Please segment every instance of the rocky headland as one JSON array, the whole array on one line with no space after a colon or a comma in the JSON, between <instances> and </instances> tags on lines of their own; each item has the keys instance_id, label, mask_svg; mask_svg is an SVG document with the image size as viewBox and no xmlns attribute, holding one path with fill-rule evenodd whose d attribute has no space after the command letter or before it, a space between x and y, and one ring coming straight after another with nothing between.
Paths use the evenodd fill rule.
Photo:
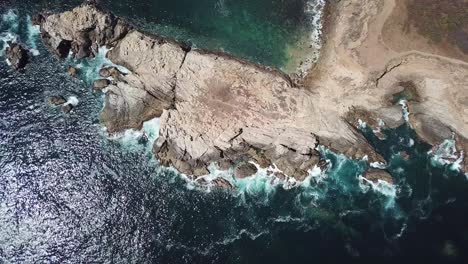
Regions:
<instances>
[{"instance_id":1,"label":"rocky headland","mask_svg":"<svg viewBox=\"0 0 468 264\"><path fill-rule=\"evenodd\" d=\"M83 5L65 13L39 15L33 20L40 25L44 42L60 57L66 57L71 52L78 58L94 56L100 46L112 47L107 57L114 63L126 67L130 73L112 72L112 78L105 90L105 106L101 114L101 120L109 133L117 133L132 128L140 129L145 121L158 117L162 118L160 134L154 146L154 153L163 164L172 166L183 173L196 176L205 175L209 164L215 162L221 167L234 166L241 178L257 170L247 163L252 160L263 168L274 164L286 174L299 180L304 179L310 169L324 164L316 150L318 143L355 159L368 158L369 162L385 162L356 128L362 122L373 127L381 126L396 127L404 123L401 106L392 98L399 94L404 94L410 111L409 122L423 141L436 145L455 134L458 150L468 151L468 58L466 51L449 41L442 43L457 52L446 53L428 38L416 30L410 31L405 23L411 23L408 19L401 21L411 7L411 0L352 0L328 2L325 22L324 43L319 61L304 79L292 78L278 70L258 65L223 53L191 48L170 39L139 31L121 19L92 5ZM412 38L418 39L422 44L415 46ZM465 158L463 169L468 172L468 163Z\"/></svg>"}]
</instances>

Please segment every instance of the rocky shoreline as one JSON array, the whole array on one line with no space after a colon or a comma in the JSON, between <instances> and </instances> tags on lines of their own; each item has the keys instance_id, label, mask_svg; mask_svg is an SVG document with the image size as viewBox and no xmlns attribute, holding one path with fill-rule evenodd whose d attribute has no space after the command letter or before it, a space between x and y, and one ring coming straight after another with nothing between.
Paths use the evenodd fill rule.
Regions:
<instances>
[{"instance_id":1,"label":"rocky shoreline","mask_svg":"<svg viewBox=\"0 0 468 264\"><path fill-rule=\"evenodd\" d=\"M241 178L255 171L247 162L254 162L264 168L274 164L285 174L300 180L304 179L310 170L324 165L315 149L319 144L356 159L367 158L369 162L385 162L356 128L361 121L375 127L383 123L388 127L396 127L404 122L400 106L391 101L395 94L404 93L414 95L407 101L410 111L409 122L424 141L435 145L455 133L459 150L468 150L467 103L458 97L468 94L468 63L416 51L399 53L388 48L379 37L392 8L391 1L368 1L331 2L328 7L325 40L320 61L304 79L295 80L278 70L262 66L222 53L190 48L167 38L139 31L121 19L88 4L60 14L42 14L33 20L41 26L42 37L47 46L61 58L72 52L76 58L95 56L100 45L112 47L107 57L114 63L129 69L129 74L116 73L106 88L104 108L100 118L109 133L117 133L130 128L140 129L145 121L157 117L161 118L160 134L154 146L154 152L162 164L172 166L184 174L199 176L207 174L209 165L215 161L220 167L233 166ZM468 164L465 159L463 169L467 172ZM439 87L447 90L442 97Z\"/></svg>"}]
</instances>

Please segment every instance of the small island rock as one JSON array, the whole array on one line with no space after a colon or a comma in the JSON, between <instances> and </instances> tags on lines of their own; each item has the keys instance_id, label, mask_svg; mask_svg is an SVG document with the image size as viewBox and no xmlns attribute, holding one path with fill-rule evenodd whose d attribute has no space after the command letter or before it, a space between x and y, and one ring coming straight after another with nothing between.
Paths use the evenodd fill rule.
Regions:
<instances>
[{"instance_id":1,"label":"small island rock","mask_svg":"<svg viewBox=\"0 0 468 264\"><path fill-rule=\"evenodd\" d=\"M21 45L22 44L8 42L8 46L6 49L6 56L9 61L10 62L12 67L16 70L23 69L26 65L27 64L29 59L28 50Z\"/></svg>"}]
</instances>

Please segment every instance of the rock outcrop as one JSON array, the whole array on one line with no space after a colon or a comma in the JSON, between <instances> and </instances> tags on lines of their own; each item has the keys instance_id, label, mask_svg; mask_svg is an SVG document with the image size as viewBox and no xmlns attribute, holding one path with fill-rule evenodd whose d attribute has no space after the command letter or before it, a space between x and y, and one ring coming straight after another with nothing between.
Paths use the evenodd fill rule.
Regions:
<instances>
[{"instance_id":1,"label":"rock outcrop","mask_svg":"<svg viewBox=\"0 0 468 264\"><path fill-rule=\"evenodd\" d=\"M41 25L42 38L52 51L60 57L64 58L72 51L76 58L81 58L96 55L98 47L111 44L120 39L127 33L130 28L128 24L117 18L112 14L103 12L99 10L91 4L81 6L77 9L59 14L45 15L34 18L34 22Z\"/></svg>"},{"instance_id":2,"label":"rock outcrop","mask_svg":"<svg viewBox=\"0 0 468 264\"><path fill-rule=\"evenodd\" d=\"M15 43L9 42L5 51L6 56L9 62L14 69L17 70L23 69L27 64L29 60L29 56L28 52L29 52L24 46L18 43Z\"/></svg>"},{"instance_id":3,"label":"rock outcrop","mask_svg":"<svg viewBox=\"0 0 468 264\"><path fill-rule=\"evenodd\" d=\"M71 50L77 57L94 56L98 46L107 45L114 47L107 56L112 62L126 67L130 72L116 79L107 88L105 107L101 114L101 120L111 134L130 128L141 128L143 122L156 117L161 117L160 135L153 150L163 164L172 165L181 172L195 176L206 174L209 163L218 161L229 164L252 160L263 167L274 163L288 175L301 179L320 161L315 147L320 144L353 158L368 157L370 162L383 161L382 157L372 148L357 128L359 118L372 127L382 124L380 119L390 128L403 124L402 112L395 100L400 96L407 98L411 113L409 120L421 138L432 144L454 131L463 143L468 137L467 107L468 65L464 62L416 51L400 52L389 49L379 37L392 10L393 0L353 0L336 2L329 7L333 15L327 18L326 43L322 50L322 57L314 69L298 86L288 76L277 70L260 66L225 54L189 48L172 40L134 30L123 21L90 5L83 5L67 12L43 17L41 28L45 42L61 57Z\"/></svg>"},{"instance_id":4,"label":"rock outcrop","mask_svg":"<svg viewBox=\"0 0 468 264\"><path fill-rule=\"evenodd\" d=\"M101 90L107 87L111 84L111 81L107 79L98 79L93 82L93 89L96 90Z\"/></svg>"}]
</instances>

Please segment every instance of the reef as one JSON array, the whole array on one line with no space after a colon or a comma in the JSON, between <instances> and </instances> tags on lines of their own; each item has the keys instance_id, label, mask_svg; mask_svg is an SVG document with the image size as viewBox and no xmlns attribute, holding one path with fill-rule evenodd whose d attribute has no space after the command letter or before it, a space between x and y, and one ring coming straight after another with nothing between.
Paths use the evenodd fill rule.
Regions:
<instances>
[{"instance_id":1,"label":"reef","mask_svg":"<svg viewBox=\"0 0 468 264\"><path fill-rule=\"evenodd\" d=\"M301 179L322 162L316 148L319 144L356 159L366 158L369 162L384 162L383 158L366 140L358 128L364 124L371 127L396 127L408 121L422 140L436 146L446 139L455 136L459 151L468 151L468 57L453 58L433 51L437 43L419 47L405 46L405 41L395 48L396 38L404 39L410 33L403 31L395 35L401 24L396 22L394 12L408 1L353 0L328 2L324 22L324 43L319 61L305 78L293 78L276 69L262 66L224 53L191 48L168 38L140 31L119 18L91 4L84 4L70 11L57 14L42 14L34 19L40 26L44 42L61 58L71 53L78 58L95 56L100 45L111 47L108 57L113 63L126 67L129 72L124 74L117 71L102 70L102 76L112 76L112 81L100 81L94 85L105 92L105 106L100 117L109 133L117 133L132 128L140 129L145 121L158 117L161 121L160 134L154 146L154 152L163 165L170 165L183 173L196 176L205 175L210 164L218 162L218 166L234 165L242 177L254 173L254 168L245 164L252 161L264 168L274 164L287 175ZM464 160L463 170L468 171L468 162ZM392 34L391 43L385 40ZM419 32L411 32L412 39ZM399 103L404 106L405 116ZM427 39L422 35L417 35L421 39Z\"/></svg>"}]
</instances>

